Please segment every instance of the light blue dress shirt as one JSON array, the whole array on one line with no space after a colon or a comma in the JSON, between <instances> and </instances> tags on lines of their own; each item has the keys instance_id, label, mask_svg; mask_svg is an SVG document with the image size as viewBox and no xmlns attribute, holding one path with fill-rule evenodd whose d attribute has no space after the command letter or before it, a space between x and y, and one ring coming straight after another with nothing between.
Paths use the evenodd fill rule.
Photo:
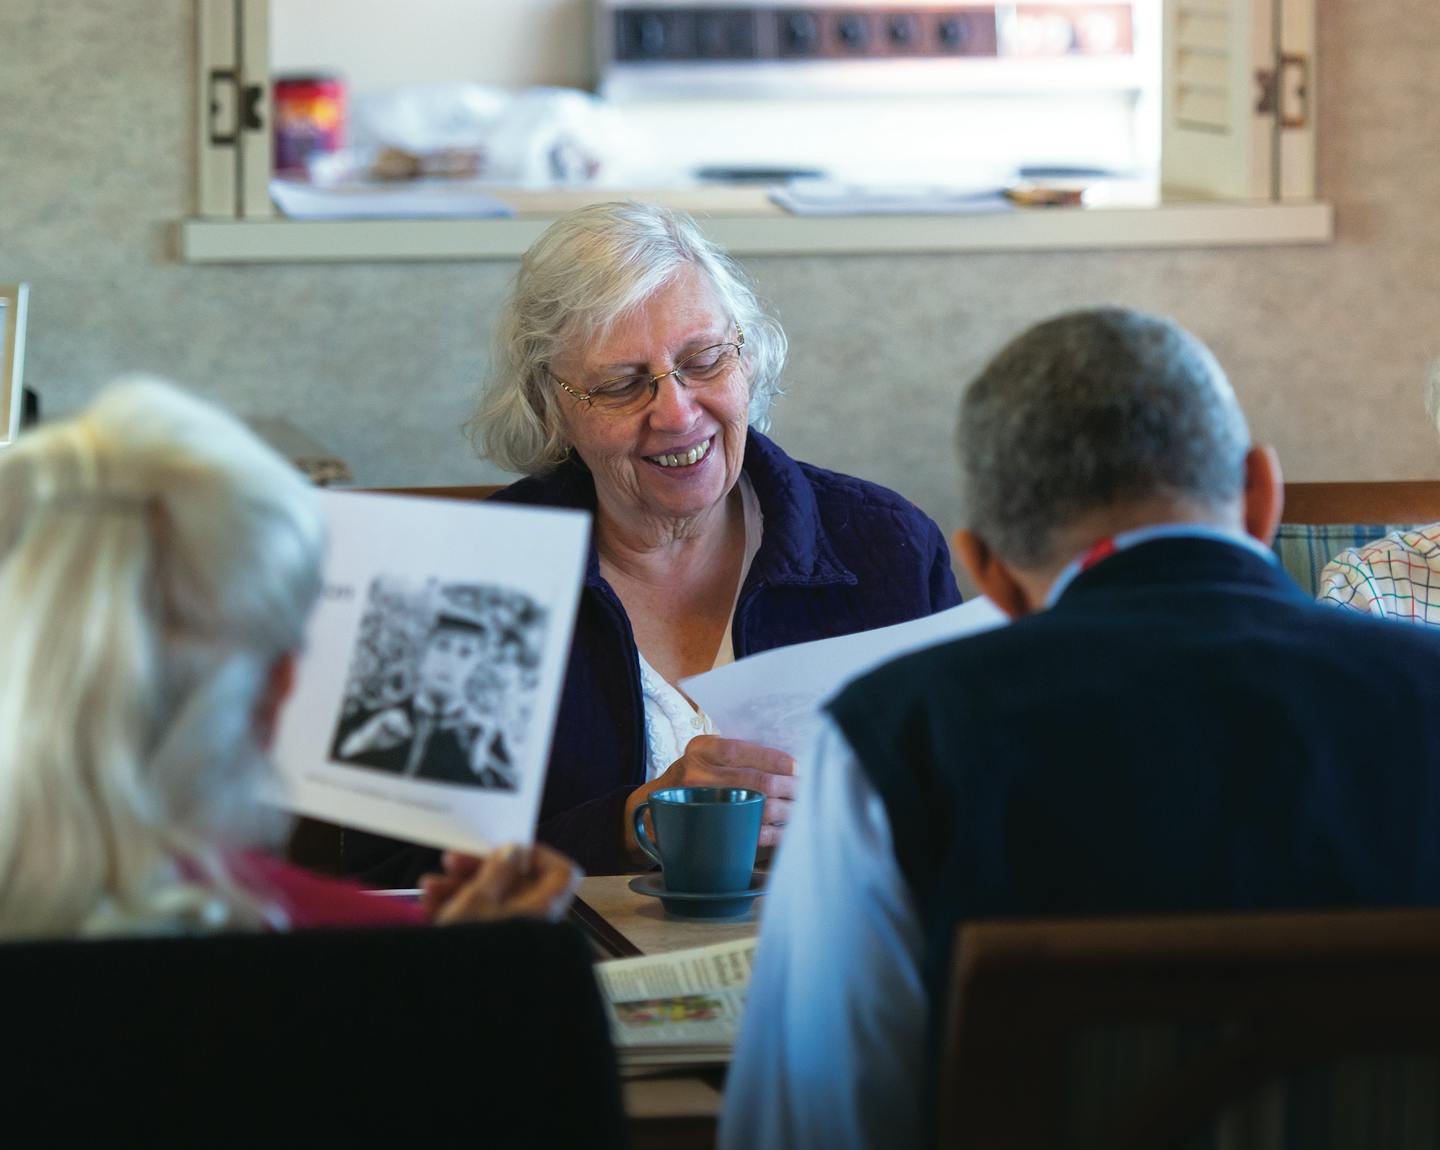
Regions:
<instances>
[{"instance_id":1,"label":"light blue dress shirt","mask_svg":"<svg viewBox=\"0 0 1440 1150\"><path fill-rule=\"evenodd\" d=\"M895 862L888 817L843 735L828 718L803 766L795 817L786 831L772 877L746 1009L726 1088L719 1143L726 1150L815 1146L832 1150L882 1146L894 1150L915 1145L919 1136L926 1006L919 965L924 942L910 895Z\"/></svg>"}]
</instances>

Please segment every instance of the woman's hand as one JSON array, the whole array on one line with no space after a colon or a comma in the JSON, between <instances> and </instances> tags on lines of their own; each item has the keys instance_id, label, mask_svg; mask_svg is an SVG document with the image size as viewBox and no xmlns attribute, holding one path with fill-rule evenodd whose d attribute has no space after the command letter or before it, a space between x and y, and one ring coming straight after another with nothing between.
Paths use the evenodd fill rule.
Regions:
<instances>
[{"instance_id":1,"label":"woman's hand","mask_svg":"<svg viewBox=\"0 0 1440 1150\"><path fill-rule=\"evenodd\" d=\"M625 832L627 848L633 856L644 857L635 836L633 812L652 792L669 788L699 786L742 788L758 791L766 796L759 840L762 849L778 845L784 827L789 820L794 796L794 759L787 753L755 743L703 735L691 739L682 756L656 779L637 788L627 801L625 809Z\"/></svg>"},{"instance_id":2,"label":"woman's hand","mask_svg":"<svg viewBox=\"0 0 1440 1150\"><path fill-rule=\"evenodd\" d=\"M421 904L436 924L488 921L514 917L533 917L556 922L568 909L583 874L565 855L538 843L529 848L507 845L482 858L449 851L442 856L443 874L428 874L421 878Z\"/></svg>"}]
</instances>

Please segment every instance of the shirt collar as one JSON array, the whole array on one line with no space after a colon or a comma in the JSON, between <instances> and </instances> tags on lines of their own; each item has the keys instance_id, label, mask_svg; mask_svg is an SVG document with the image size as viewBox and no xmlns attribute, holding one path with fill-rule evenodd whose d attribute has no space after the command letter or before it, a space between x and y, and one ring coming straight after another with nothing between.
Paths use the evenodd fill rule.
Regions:
<instances>
[{"instance_id":1,"label":"shirt collar","mask_svg":"<svg viewBox=\"0 0 1440 1150\"><path fill-rule=\"evenodd\" d=\"M1223 542L1249 550L1273 564L1279 561L1270 549L1253 537L1240 532L1194 524L1157 524L1119 533L1098 542L1064 567L1050 588L1043 605L1047 609L1053 606L1078 576L1116 553L1156 540L1184 538Z\"/></svg>"}]
</instances>

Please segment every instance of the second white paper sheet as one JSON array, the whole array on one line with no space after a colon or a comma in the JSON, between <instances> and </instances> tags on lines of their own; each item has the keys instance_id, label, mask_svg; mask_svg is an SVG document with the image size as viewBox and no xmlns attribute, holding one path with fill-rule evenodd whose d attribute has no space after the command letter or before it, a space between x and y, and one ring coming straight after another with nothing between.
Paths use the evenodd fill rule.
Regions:
<instances>
[{"instance_id":1,"label":"second white paper sheet","mask_svg":"<svg viewBox=\"0 0 1440 1150\"><path fill-rule=\"evenodd\" d=\"M321 599L310 622L294 694L282 712L275 754L284 793L277 801L298 813L437 847L483 852L501 842L529 843L534 832L587 552L590 517L577 512L375 494L322 492L330 535Z\"/></svg>"},{"instance_id":2,"label":"second white paper sheet","mask_svg":"<svg viewBox=\"0 0 1440 1150\"><path fill-rule=\"evenodd\" d=\"M991 601L980 596L959 606L917 620L845 636L794 645L764 652L682 681L682 690L709 715L723 737L741 739L780 749L797 757L807 750L820 725L820 705L851 680L901 655L1002 625L1008 619Z\"/></svg>"}]
</instances>

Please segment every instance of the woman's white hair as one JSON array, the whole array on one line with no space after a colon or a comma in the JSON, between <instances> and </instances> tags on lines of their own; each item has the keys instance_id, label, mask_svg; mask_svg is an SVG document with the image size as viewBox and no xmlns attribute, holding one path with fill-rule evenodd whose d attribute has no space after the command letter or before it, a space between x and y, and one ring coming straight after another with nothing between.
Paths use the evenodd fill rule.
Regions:
<instances>
[{"instance_id":1,"label":"woman's white hair","mask_svg":"<svg viewBox=\"0 0 1440 1150\"><path fill-rule=\"evenodd\" d=\"M787 346L783 330L761 305L745 273L722 249L706 238L690 216L649 203L615 202L582 208L558 219L527 250L498 327L493 372L468 427L480 454L508 470L535 475L553 467L567 455L560 412L561 393L548 369L555 358L603 335L613 324L637 308L686 268L698 268L707 278L729 319L745 332L744 356L750 385L749 422L765 431L771 402L779 393Z\"/></svg>"},{"instance_id":2,"label":"woman's white hair","mask_svg":"<svg viewBox=\"0 0 1440 1150\"><path fill-rule=\"evenodd\" d=\"M305 620L319 592L324 531L315 495L301 475L233 418L195 398L154 380L113 385L79 416L34 430L0 455L0 839L0 936L242 928L274 920L274 912L232 880L222 859L226 851L275 836L281 824L259 804L258 789L270 768L259 738L256 715L276 660L301 645Z\"/></svg>"}]
</instances>

